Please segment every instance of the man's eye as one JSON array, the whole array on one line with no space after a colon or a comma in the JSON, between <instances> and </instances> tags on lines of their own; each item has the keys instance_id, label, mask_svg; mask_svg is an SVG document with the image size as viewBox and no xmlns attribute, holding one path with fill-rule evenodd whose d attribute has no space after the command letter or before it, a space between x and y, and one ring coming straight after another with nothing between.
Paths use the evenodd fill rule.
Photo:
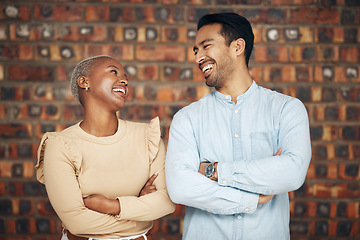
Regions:
<instances>
[{"instance_id":1,"label":"man's eye","mask_svg":"<svg viewBox=\"0 0 360 240\"><path fill-rule=\"evenodd\" d=\"M198 52L196 51L194 51L194 55L196 56Z\"/></svg>"},{"instance_id":2,"label":"man's eye","mask_svg":"<svg viewBox=\"0 0 360 240\"><path fill-rule=\"evenodd\" d=\"M205 45L204 48L205 49L209 47L211 45Z\"/></svg>"}]
</instances>

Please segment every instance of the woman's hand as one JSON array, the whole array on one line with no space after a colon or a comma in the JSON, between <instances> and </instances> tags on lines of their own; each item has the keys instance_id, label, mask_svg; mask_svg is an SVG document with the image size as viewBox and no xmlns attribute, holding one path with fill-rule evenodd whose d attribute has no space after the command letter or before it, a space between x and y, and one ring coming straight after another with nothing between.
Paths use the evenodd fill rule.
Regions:
<instances>
[{"instance_id":1,"label":"woman's hand","mask_svg":"<svg viewBox=\"0 0 360 240\"><path fill-rule=\"evenodd\" d=\"M152 184L158 175L158 173L157 172L153 174L148 180L145 184L143 188L142 188L140 193L139 196L139 197L142 196L152 193L156 191L157 191L156 186Z\"/></svg>"},{"instance_id":2,"label":"woman's hand","mask_svg":"<svg viewBox=\"0 0 360 240\"><path fill-rule=\"evenodd\" d=\"M85 206L91 210L106 214L110 214L117 215L119 214L121 210L120 203L117 199L109 199L101 195L97 194L93 194L83 199Z\"/></svg>"}]
</instances>

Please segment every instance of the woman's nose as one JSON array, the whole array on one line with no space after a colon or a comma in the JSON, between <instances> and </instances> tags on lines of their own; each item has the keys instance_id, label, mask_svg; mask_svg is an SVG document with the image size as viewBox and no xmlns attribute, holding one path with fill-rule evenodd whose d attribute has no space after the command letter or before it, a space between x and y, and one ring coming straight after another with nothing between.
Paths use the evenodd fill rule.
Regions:
<instances>
[{"instance_id":1,"label":"woman's nose","mask_svg":"<svg viewBox=\"0 0 360 240\"><path fill-rule=\"evenodd\" d=\"M125 85L126 87L128 84L128 80L126 79L122 79L121 78L120 83Z\"/></svg>"}]
</instances>

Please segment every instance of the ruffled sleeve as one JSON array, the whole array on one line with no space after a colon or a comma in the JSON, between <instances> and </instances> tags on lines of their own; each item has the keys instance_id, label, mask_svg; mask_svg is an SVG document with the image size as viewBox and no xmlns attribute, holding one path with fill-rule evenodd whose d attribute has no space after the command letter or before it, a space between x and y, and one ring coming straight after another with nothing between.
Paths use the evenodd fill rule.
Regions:
<instances>
[{"instance_id":1,"label":"ruffled sleeve","mask_svg":"<svg viewBox=\"0 0 360 240\"><path fill-rule=\"evenodd\" d=\"M161 141L161 134L159 117L155 117L157 118L152 119L148 125L148 129L147 136L148 142L149 158L150 162L152 162L158 153Z\"/></svg>"},{"instance_id":2,"label":"ruffled sleeve","mask_svg":"<svg viewBox=\"0 0 360 240\"><path fill-rule=\"evenodd\" d=\"M40 143L37 154L37 162L35 166L37 179L40 183L45 184L44 173L44 162L45 150L49 140L55 143L51 145L59 146L54 150L58 150L62 149L63 153L73 167L77 177L80 173L81 169L81 160L82 162L81 152L75 151L71 145L71 140L63 136L58 133L52 132L48 132L43 135Z\"/></svg>"}]
</instances>

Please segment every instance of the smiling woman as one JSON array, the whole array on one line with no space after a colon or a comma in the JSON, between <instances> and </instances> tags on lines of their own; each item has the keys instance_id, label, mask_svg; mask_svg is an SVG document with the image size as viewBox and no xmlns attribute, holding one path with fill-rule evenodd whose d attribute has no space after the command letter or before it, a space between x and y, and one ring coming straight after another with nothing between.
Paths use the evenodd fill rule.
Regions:
<instances>
[{"instance_id":1,"label":"smiling woman","mask_svg":"<svg viewBox=\"0 0 360 240\"><path fill-rule=\"evenodd\" d=\"M71 89L74 97L78 99L84 109L84 117L82 121L60 132L48 132L42 138L38 152L37 173L37 179L45 185L50 202L62 222L64 227L62 240L87 239L151 239L149 232L153 225L153 221L174 211L176 206L170 200L166 189L164 171L165 147L160 135L159 118L154 118L149 124L126 121L117 118L116 113L125 105L128 92L128 80L123 67L117 60L107 56L96 56L82 61L75 67L71 80Z\"/></svg>"}]
</instances>

